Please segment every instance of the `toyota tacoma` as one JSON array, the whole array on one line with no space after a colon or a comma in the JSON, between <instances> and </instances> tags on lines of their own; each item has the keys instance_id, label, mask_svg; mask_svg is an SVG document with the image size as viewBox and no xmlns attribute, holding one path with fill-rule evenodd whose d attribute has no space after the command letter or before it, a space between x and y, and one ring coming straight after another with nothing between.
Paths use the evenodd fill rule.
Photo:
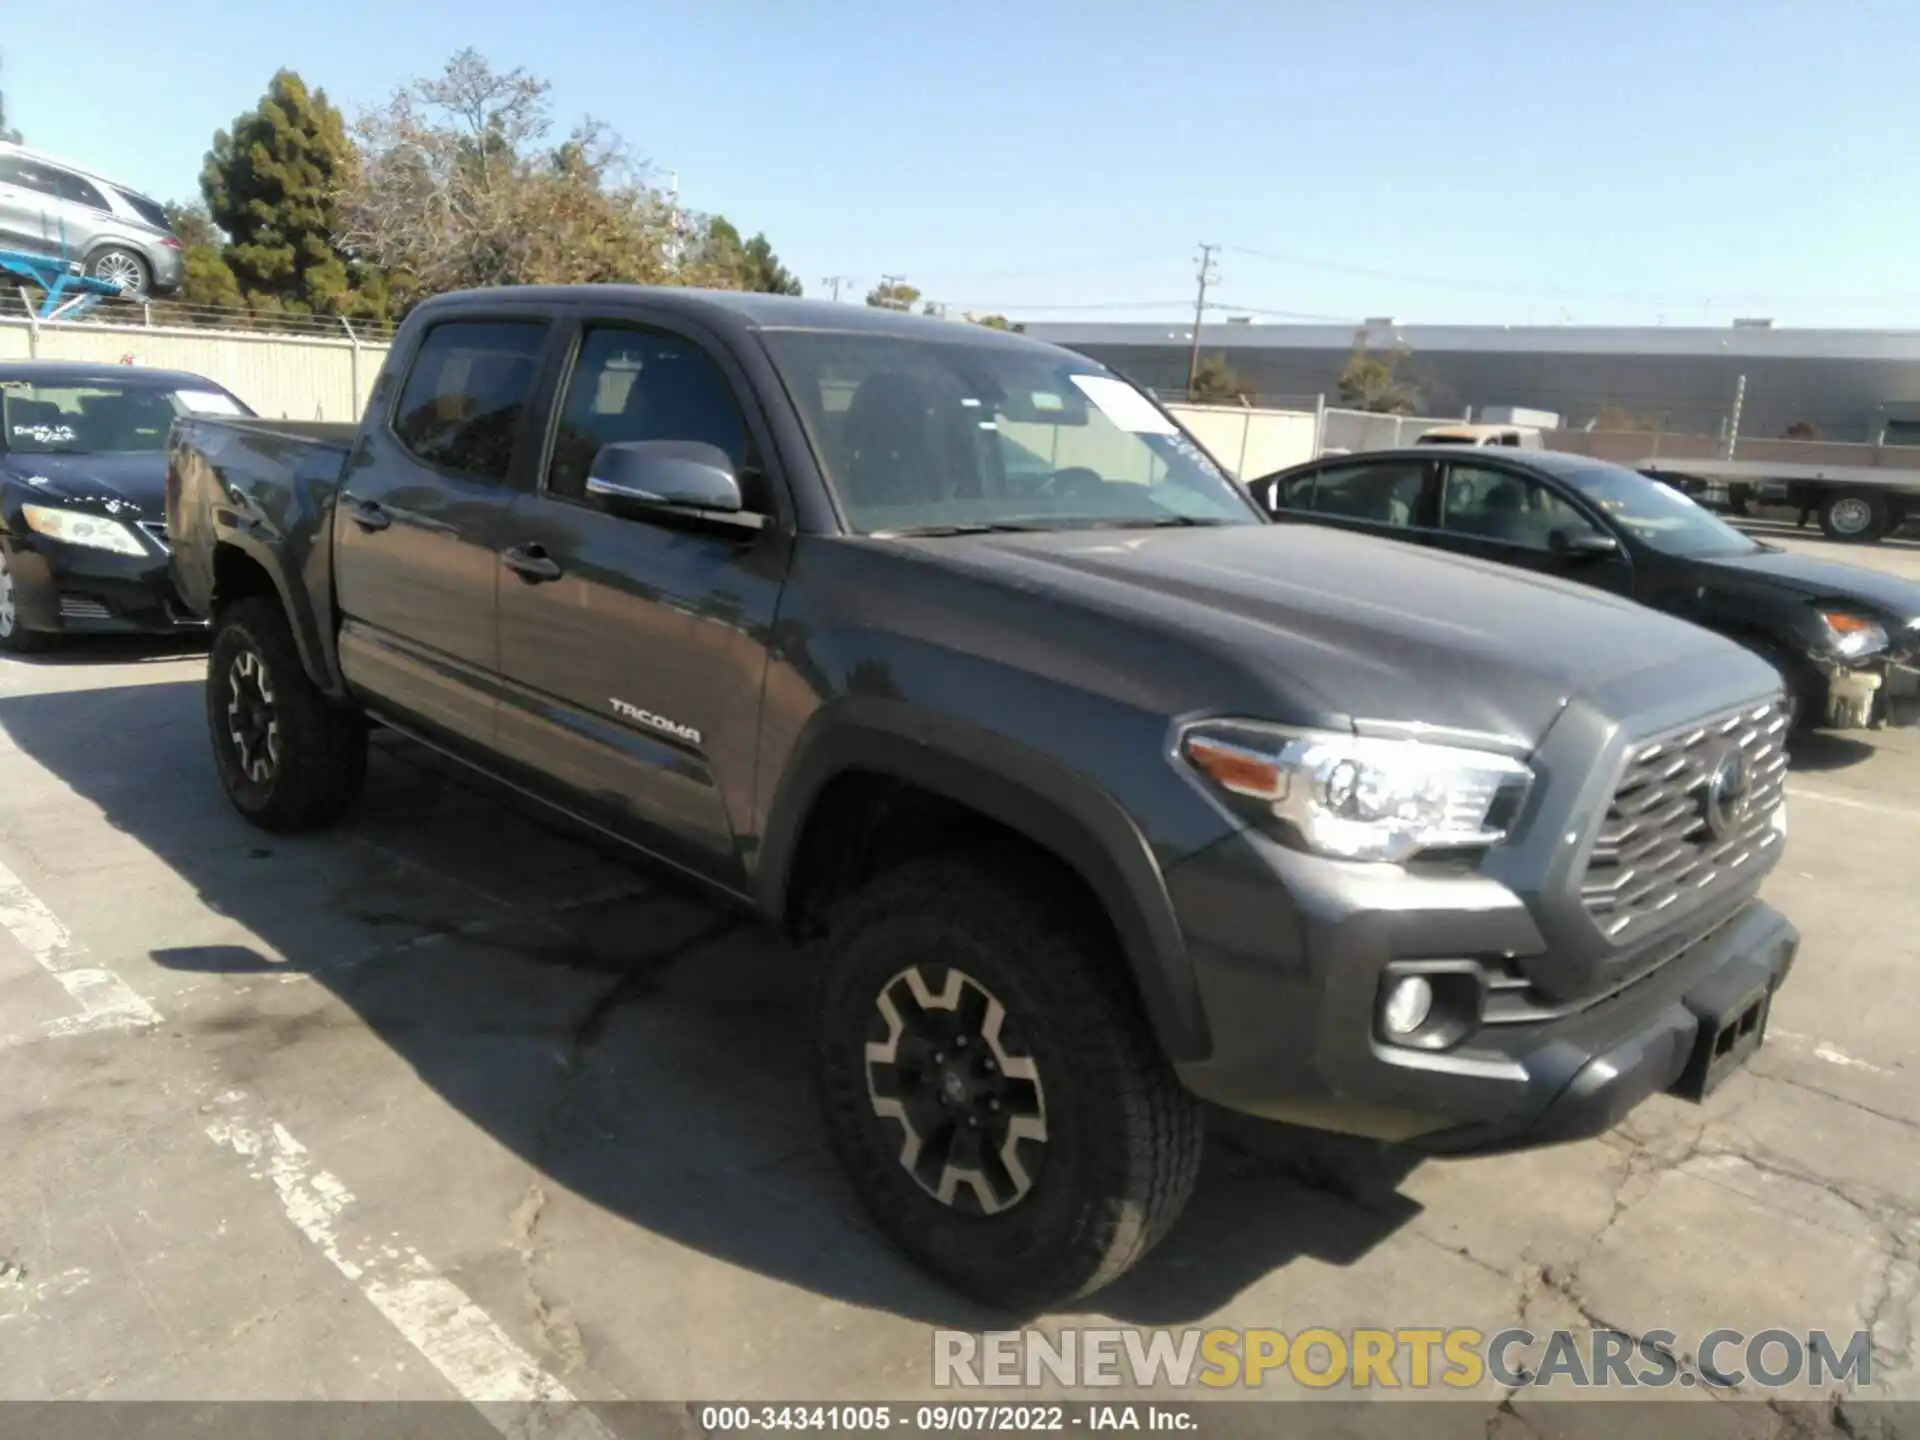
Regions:
<instances>
[{"instance_id":1,"label":"toyota tacoma","mask_svg":"<svg viewBox=\"0 0 1920 1440\"><path fill-rule=\"evenodd\" d=\"M1758 1045L1798 936L1756 893L1782 850L1785 716L1778 674L1743 648L1682 621L1559 581L1355 535L1272 523L1147 394L1082 356L984 327L779 297L623 287L507 288L433 298L408 315L357 428L187 416L174 427L167 502L177 587L213 627L205 703L219 780L243 817L273 831L343 820L363 782L370 725L403 731L614 836L783 929L818 980L812 1035L827 1132L865 1201L891 1240L951 1284L1001 1305L1035 1308L1092 1292L1130 1268L1172 1225L1194 1185L1208 1106L1452 1154L1543 1144L1600 1133L1655 1093L1701 1098Z\"/></svg>"}]
</instances>

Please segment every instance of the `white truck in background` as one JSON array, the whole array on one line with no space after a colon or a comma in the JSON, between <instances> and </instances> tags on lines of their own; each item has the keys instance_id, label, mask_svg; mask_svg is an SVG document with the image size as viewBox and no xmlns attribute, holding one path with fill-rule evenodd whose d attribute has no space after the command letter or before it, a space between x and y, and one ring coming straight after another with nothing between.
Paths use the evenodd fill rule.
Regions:
<instances>
[{"instance_id":1,"label":"white truck in background","mask_svg":"<svg viewBox=\"0 0 1920 1440\"><path fill-rule=\"evenodd\" d=\"M1799 511L1802 520L1815 515L1825 536L1838 542L1871 543L1899 530L1910 518L1920 519L1920 426L1909 422L1887 422L1871 444L1786 439L1741 442L1744 458L1709 459L1643 458L1636 466L1641 472L1743 514L1750 503L1786 505Z\"/></svg>"}]
</instances>

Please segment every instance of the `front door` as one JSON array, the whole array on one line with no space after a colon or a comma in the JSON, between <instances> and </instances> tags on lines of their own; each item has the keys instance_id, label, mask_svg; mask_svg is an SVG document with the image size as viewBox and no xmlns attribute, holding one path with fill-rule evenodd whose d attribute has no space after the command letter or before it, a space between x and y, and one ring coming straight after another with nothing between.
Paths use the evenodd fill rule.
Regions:
<instances>
[{"instance_id":1,"label":"front door","mask_svg":"<svg viewBox=\"0 0 1920 1440\"><path fill-rule=\"evenodd\" d=\"M50 213L57 204L57 181L52 168L16 155L0 154L0 249L13 249L36 254L56 254L58 247L49 240L52 229Z\"/></svg>"},{"instance_id":2,"label":"front door","mask_svg":"<svg viewBox=\"0 0 1920 1440\"><path fill-rule=\"evenodd\" d=\"M1456 462L1447 464L1438 516L1439 533L1445 549L1577 581L1622 594L1631 594L1632 571L1623 551L1600 555L1578 549L1579 539L1607 534L1582 508L1537 478L1503 466Z\"/></svg>"},{"instance_id":3,"label":"front door","mask_svg":"<svg viewBox=\"0 0 1920 1440\"><path fill-rule=\"evenodd\" d=\"M688 333L610 322L584 324L563 389L545 470L536 488L516 500L501 538L499 609L502 692L497 746L576 805L584 796L594 818L656 853L721 883L738 883L745 872L735 837L749 830L763 677L790 545L762 459L770 451L726 357ZM707 442L728 453L740 478L750 523L737 527L664 514L614 513L586 494L585 481L600 446L616 442L668 439Z\"/></svg>"},{"instance_id":4,"label":"front door","mask_svg":"<svg viewBox=\"0 0 1920 1440\"><path fill-rule=\"evenodd\" d=\"M341 621L340 658L347 680L375 705L442 738L491 745L497 661L496 606L498 536L512 497L511 482L527 419L548 322L521 318L461 318L427 328L397 393L376 395L349 465L334 517L335 579Z\"/></svg>"}]
</instances>

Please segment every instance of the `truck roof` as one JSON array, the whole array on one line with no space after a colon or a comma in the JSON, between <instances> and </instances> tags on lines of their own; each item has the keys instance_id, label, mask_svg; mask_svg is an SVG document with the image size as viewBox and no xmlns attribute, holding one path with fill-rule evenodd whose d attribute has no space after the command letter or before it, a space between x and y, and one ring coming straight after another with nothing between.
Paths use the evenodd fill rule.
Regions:
<instances>
[{"instance_id":1,"label":"truck roof","mask_svg":"<svg viewBox=\"0 0 1920 1440\"><path fill-rule=\"evenodd\" d=\"M1025 346L1061 354L1073 354L1054 345L1011 332L954 320L929 317L859 304L758 293L677 287L608 284L508 287L449 292L423 303L421 311L490 307L506 301L539 309L639 305L696 319L720 330L802 330L886 334L922 339Z\"/></svg>"}]
</instances>

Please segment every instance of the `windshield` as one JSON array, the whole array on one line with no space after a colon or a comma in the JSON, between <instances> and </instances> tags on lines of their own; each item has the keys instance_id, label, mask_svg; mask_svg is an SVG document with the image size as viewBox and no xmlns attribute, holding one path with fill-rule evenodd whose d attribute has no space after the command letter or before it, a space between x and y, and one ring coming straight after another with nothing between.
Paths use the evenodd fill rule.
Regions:
<instances>
[{"instance_id":1,"label":"windshield","mask_svg":"<svg viewBox=\"0 0 1920 1440\"><path fill-rule=\"evenodd\" d=\"M7 452L34 454L156 453L165 450L173 420L188 414L250 415L230 394L213 388L172 390L149 384L50 384L0 379L0 430Z\"/></svg>"},{"instance_id":2,"label":"windshield","mask_svg":"<svg viewBox=\"0 0 1920 1440\"><path fill-rule=\"evenodd\" d=\"M1084 360L1034 349L903 337L772 331L764 339L806 422L816 454L852 527L862 534L984 528L1070 529L1079 527L1266 523L1233 481L1135 388Z\"/></svg>"},{"instance_id":3,"label":"windshield","mask_svg":"<svg viewBox=\"0 0 1920 1440\"><path fill-rule=\"evenodd\" d=\"M1614 522L1650 548L1671 555L1700 558L1756 553L1762 546L1670 486L1620 467L1598 466L1565 472L1570 483Z\"/></svg>"}]
</instances>

